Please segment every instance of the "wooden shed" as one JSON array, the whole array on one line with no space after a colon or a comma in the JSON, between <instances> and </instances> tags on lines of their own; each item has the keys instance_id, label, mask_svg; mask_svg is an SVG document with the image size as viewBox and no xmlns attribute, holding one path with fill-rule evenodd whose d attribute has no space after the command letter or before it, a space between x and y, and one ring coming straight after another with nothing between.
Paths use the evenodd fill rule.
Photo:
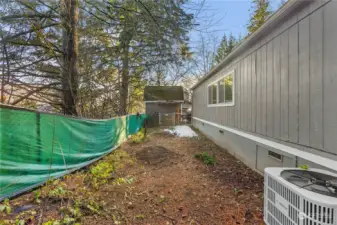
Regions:
<instances>
[{"instance_id":1,"label":"wooden shed","mask_svg":"<svg viewBox=\"0 0 337 225\"><path fill-rule=\"evenodd\" d=\"M184 104L184 96L183 87L179 86L146 86L144 92L144 99L146 114L149 115L152 125L158 124L162 124L166 123L169 125L174 124L181 119L182 107L183 102Z\"/></svg>"}]
</instances>

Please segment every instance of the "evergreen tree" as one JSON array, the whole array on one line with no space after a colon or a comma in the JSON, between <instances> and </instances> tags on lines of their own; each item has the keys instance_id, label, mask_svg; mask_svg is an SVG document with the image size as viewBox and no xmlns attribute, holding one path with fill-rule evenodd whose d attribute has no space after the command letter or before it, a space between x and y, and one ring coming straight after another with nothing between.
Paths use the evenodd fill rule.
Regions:
<instances>
[{"instance_id":1,"label":"evergreen tree","mask_svg":"<svg viewBox=\"0 0 337 225\"><path fill-rule=\"evenodd\" d=\"M253 0L252 3L252 8L253 12L251 15L251 17L249 25L247 27L249 34L251 34L257 30L258 28L262 26L270 14L272 13L270 9L270 1L268 0Z\"/></svg>"},{"instance_id":2,"label":"evergreen tree","mask_svg":"<svg viewBox=\"0 0 337 225\"><path fill-rule=\"evenodd\" d=\"M228 41L228 45L227 49L226 54L225 56L229 55L233 50L239 42L239 40L237 39L231 34Z\"/></svg>"},{"instance_id":3,"label":"evergreen tree","mask_svg":"<svg viewBox=\"0 0 337 225\"><path fill-rule=\"evenodd\" d=\"M223 59L229 55L238 44L239 42L240 44L240 39L235 38L231 33L228 39L225 33L223 37L219 47L217 50L217 52L214 58L214 65L216 65L220 63Z\"/></svg>"},{"instance_id":4,"label":"evergreen tree","mask_svg":"<svg viewBox=\"0 0 337 225\"><path fill-rule=\"evenodd\" d=\"M131 105L139 99L141 89L145 86L147 74L155 70L158 64L166 67L173 63L181 63L191 57L188 46L188 35L193 25L194 15L184 9L185 0L177 1L160 0L156 1L134 0L59 0L45 1L27 0L21 1L0 0L1 4L0 11L0 64L3 65L0 71L0 101L7 104L18 105L27 100L50 105L55 111L70 115L101 118L118 114L123 115L136 108ZM19 91L13 89L19 87Z\"/></svg>"}]
</instances>

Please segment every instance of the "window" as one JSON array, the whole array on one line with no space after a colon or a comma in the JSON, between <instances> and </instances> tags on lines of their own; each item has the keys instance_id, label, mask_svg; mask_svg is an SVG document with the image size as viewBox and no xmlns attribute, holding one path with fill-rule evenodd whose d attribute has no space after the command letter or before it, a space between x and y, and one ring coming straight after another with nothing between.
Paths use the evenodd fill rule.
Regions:
<instances>
[{"instance_id":1,"label":"window","mask_svg":"<svg viewBox=\"0 0 337 225\"><path fill-rule=\"evenodd\" d=\"M224 103L225 101L225 80L223 77L222 79L218 81L219 93L219 103Z\"/></svg>"},{"instance_id":2,"label":"window","mask_svg":"<svg viewBox=\"0 0 337 225\"><path fill-rule=\"evenodd\" d=\"M215 84L211 84L213 85L208 86L208 104L216 104L217 102L217 85Z\"/></svg>"},{"instance_id":3,"label":"window","mask_svg":"<svg viewBox=\"0 0 337 225\"><path fill-rule=\"evenodd\" d=\"M216 104L217 102L217 86L218 85L214 84L210 87L212 87L212 104Z\"/></svg>"},{"instance_id":4,"label":"window","mask_svg":"<svg viewBox=\"0 0 337 225\"><path fill-rule=\"evenodd\" d=\"M234 71L232 71L209 85L207 90L208 96L208 106L212 107L213 106L233 106L234 104Z\"/></svg>"},{"instance_id":5,"label":"window","mask_svg":"<svg viewBox=\"0 0 337 225\"><path fill-rule=\"evenodd\" d=\"M228 102L233 102L233 75L228 75L230 76L225 77L224 81L225 85L225 100L226 104Z\"/></svg>"}]
</instances>

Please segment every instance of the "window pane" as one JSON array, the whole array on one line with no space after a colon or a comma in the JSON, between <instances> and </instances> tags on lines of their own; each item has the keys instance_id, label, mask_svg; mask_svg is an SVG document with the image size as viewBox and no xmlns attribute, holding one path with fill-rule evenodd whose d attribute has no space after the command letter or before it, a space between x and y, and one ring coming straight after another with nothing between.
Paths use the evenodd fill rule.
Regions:
<instances>
[{"instance_id":1,"label":"window pane","mask_svg":"<svg viewBox=\"0 0 337 225\"><path fill-rule=\"evenodd\" d=\"M226 77L225 78L225 100L226 104L228 102L233 102L233 77L234 76L230 75Z\"/></svg>"},{"instance_id":2,"label":"window pane","mask_svg":"<svg viewBox=\"0 0 337 225\"><path fill-rule=\"evenodd\" d=\"M212 87L212 104L216 104L217 102L217 84L213 84Z\"/></svg>"},{"instance_id":3,"label":"window pane","mask_svg":"<svg viewBox=\"0 0 337 225\"><path fill-rule=\"evenodd\" d=\"M208 104L212 104L212 86L208 86Z\"/></svg>"},{"instance_id":4,"label":"window pane","mask_svg":"<svg viewBox=\"0 0 337 225\"><path fill-rule=\"evenodd\" d=\"M218 81L219 93L219 103L224 103L225 101L225 84L224 79L220 79L222 80Z\"/></svg>"}]
</instances>

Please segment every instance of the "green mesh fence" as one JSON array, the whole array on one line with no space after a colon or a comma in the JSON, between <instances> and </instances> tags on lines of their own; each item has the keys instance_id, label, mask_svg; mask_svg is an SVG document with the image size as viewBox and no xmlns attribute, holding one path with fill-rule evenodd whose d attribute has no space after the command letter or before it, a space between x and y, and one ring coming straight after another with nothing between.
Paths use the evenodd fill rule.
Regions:
<instances>
[{"instance_id":1,"label":"green mesh fence","mask_svg":"<svg viewBox=\"0 0 337 225\"><path fill-rule=\"evenodd\" d=\"M41 113L23 110L19 110L6 107L0 105L0 200L21 193L45 182L49 179L55 178L71 172L89 164L115 149L130 135L135 133L141 128L145 115L131 115L105 120L98 120L80 119L51 114Z\"/></svg>"}]
</instances>

